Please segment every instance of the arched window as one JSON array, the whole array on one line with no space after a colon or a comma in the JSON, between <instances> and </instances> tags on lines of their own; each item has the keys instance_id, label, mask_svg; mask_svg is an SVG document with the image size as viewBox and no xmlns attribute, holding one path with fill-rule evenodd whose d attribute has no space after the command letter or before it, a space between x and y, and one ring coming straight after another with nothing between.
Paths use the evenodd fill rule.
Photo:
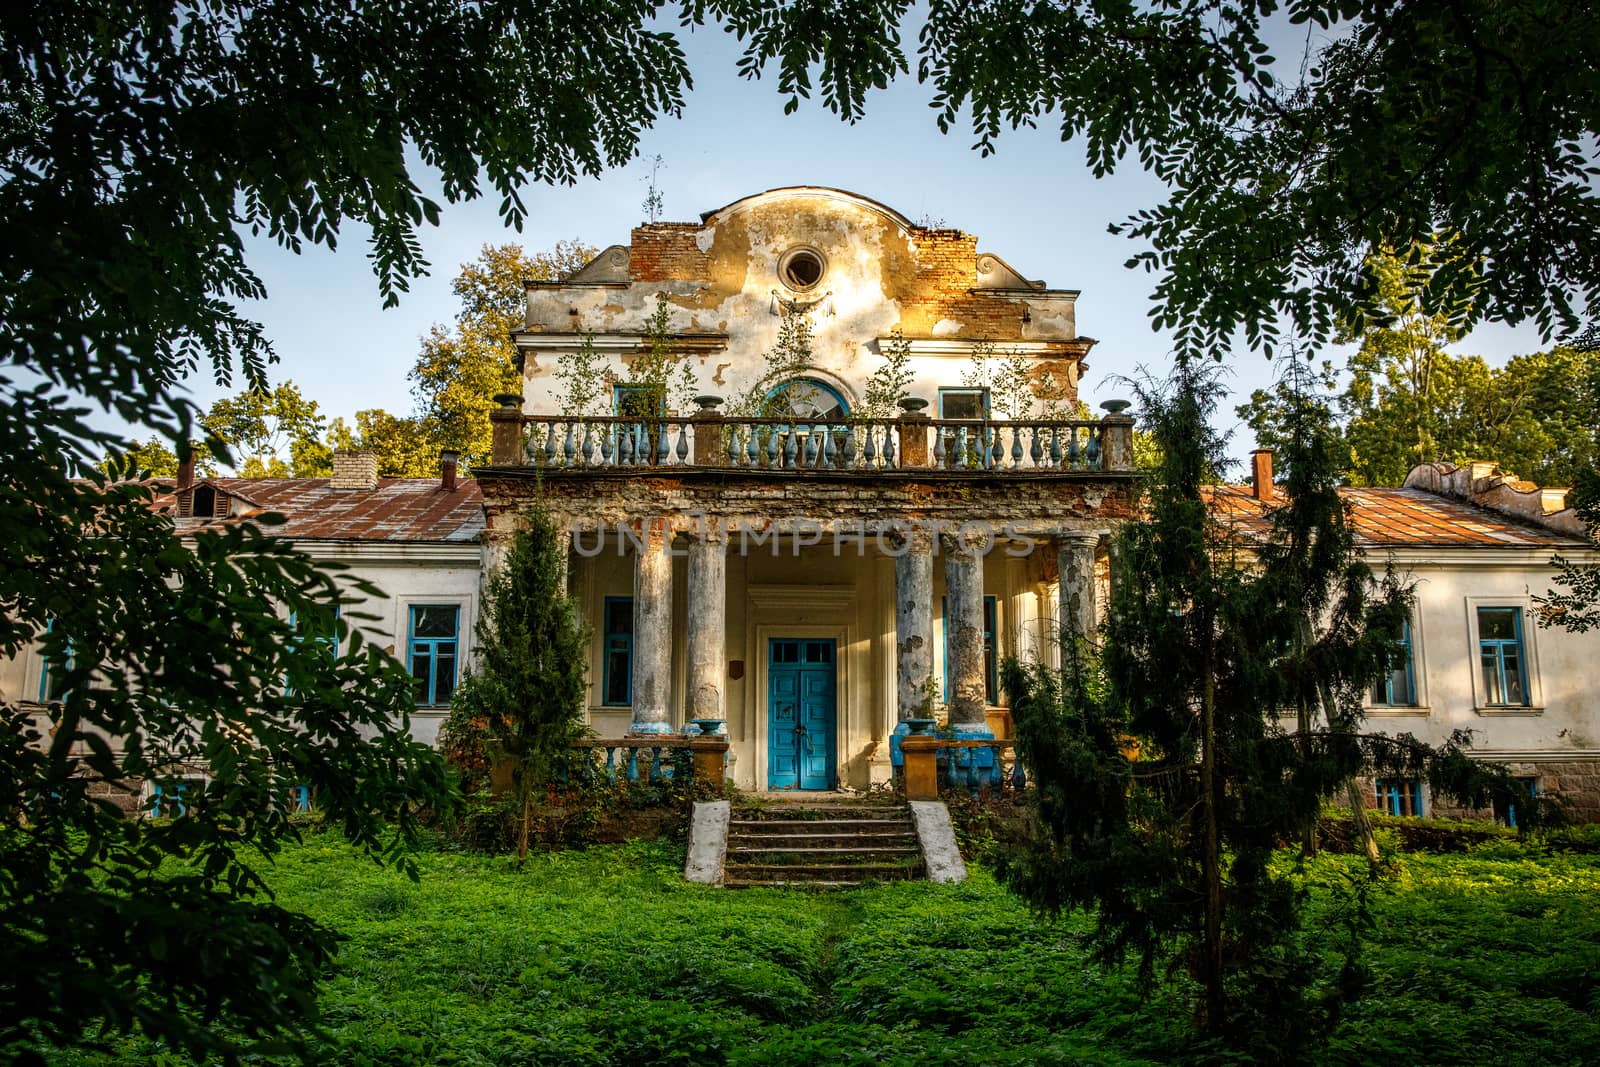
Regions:
<instances>
[{"instance_id":1,"label":"arched window","mask_svg":"<svg viewBox=\"0 0 1600 1067\"><path fill-rule=\"evenodd\" d=\"M809 422L838 422L844 420L849 411L848 403L836 389L819 380L810 378L794 378L779 384L767 393L764 406L769 417L785 418L791 417Z\"/></svg>"}]
</instances>

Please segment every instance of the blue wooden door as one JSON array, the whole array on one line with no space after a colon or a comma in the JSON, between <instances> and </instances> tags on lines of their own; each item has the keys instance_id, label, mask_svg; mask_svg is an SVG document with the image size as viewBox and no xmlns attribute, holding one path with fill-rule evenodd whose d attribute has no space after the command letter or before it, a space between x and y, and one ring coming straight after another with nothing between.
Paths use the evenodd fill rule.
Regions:
<instances>
[{"instance_id":1,"label":"blue wooden door","mask_svg":"<svg viewBox=\"0 0 1600 1067\"><path fill-rule=\"evenodd\" d=\"M793 789L824 790L833 788L836 710L835 642L831 639L769 639L768 789L778 790Z\"/></svg>"}]
</instances>

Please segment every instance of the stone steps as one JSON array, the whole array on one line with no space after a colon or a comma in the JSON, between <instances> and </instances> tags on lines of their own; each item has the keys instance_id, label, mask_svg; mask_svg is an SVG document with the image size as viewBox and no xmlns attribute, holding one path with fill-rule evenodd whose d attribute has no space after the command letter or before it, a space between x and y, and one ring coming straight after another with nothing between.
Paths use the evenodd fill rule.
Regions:
<instances>
[{"instance_id":1,"label":"stone steps","mask_svg":"<svg viewBox=\"0 0 1600 1067\"><path fill-rule=\"evenodd\" d=\"M799 886L810 888L843 888L867 883L924 878L926 869L919 840L908 809L901 805L843 800L831 802L784 800L744 808L730 814L722 880L724 887Z\"/></svg>"}]
</instances>

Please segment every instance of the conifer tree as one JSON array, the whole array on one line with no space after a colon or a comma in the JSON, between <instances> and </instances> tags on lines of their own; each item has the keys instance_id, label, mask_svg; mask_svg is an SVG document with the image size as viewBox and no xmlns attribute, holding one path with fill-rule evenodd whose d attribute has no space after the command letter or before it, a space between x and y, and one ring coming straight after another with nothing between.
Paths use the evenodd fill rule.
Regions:
<instances>
[{"instance_id":1,"label":"conifer tree","mask_svg":"<svg viewBox=\"0 0 1600 1067\"><path fill-rule=\"evenodd\" d=\"M526 511L502 566L490 577L485 612L477 627L477 661L454 694L452 720L480 724L493 759L509 765L518 819L518 857L526 858L534 798L551 778L556 764L583 732L589 633L567 591L565 549L551 513L537 506Z\"/></svg>"},{"instance_id":2,"label":"conifer tree","mask_svg":"<svg viewBox=\"0 0 1600 1067\"><path fill-rule=\"evenodd\" d=\"M1113 592L1103 649L1067 642L1062 673L1009 661L1003 670L1021 752L1035 782L1034 831L1029 846L1005 864L1005 879L1024 897L1047 912L1078 906L1097 910L1097 954L1108 964L1134 954L1148 983L1162 960L1177 957L1201 989L1195 1019L1211 1039L1273 1062L1291 1055L1329 1020L1340 996L1359 984L1334 982L1299 938L1300 892L1271 862L1285 843L1310 841L1322 804L1363 773L1426 778L1434 791L1478 808L1518 795L1508 772L1466 758L1464 735L1439 748L1361 731L1362 694L1395 663L1411 600L1409 588L1391 576L1378 579L1359 557L1337 493L1326 406L1303 396L1286 449L1288 485L1267 531L1228 522L1227 490L1207 487L1222 461L1222 443L1207 423L1220 392L1214 373L1181 361L1168 391L1139 390L1143 418L1156 437L1162 459L1147 492L1145 518L1120 530L1112 546ZM1341 977L1360 977L1352 958Z\"/></svg>"}]
</instances>

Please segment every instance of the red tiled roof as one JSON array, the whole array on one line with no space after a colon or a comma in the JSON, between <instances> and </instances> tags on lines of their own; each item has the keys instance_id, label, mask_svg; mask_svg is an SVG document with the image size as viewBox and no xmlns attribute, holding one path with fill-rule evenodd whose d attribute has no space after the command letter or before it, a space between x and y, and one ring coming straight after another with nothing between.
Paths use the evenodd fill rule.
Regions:
<instances>
[{"instance_id":1,"label":"red tiled roof","mask_svg":"<svg viewBox=\"0 0 1600 1067\"><path fill-rule=\"evenodd\" d=\"M451 493L443 490L438 479L382 478L373 490L331 489L327 478L207 478L195 483L211 485L234 499L234 517L274 511L287 520L272 532L290 539L404 542L476 542L484 527L482 495L474 479L463 479ZM175 495L167 492L156 496L157 507L173 508ZM180 529L209 520L184 518L177 520Z\"/></svg>"},{"instance_id":2,"label":"red tiled roof","mask_svg":"<svg viewBox=\"0 0 1600 1067\"><path fill-rule=\"evenodd\" d=\"M1377 547L1515 547L1534 548L1574 546L1584 543L1553 529L1526 524L1493 511L1417 489L1385 488L1340 488L1359 545ZM1264 536L1268 530L1267 505L1255 498L1249 486L1220 486L1209 489L1212 509L1218 519L1239 529L1248 536Z\"/></svg>"}]
</instances>

